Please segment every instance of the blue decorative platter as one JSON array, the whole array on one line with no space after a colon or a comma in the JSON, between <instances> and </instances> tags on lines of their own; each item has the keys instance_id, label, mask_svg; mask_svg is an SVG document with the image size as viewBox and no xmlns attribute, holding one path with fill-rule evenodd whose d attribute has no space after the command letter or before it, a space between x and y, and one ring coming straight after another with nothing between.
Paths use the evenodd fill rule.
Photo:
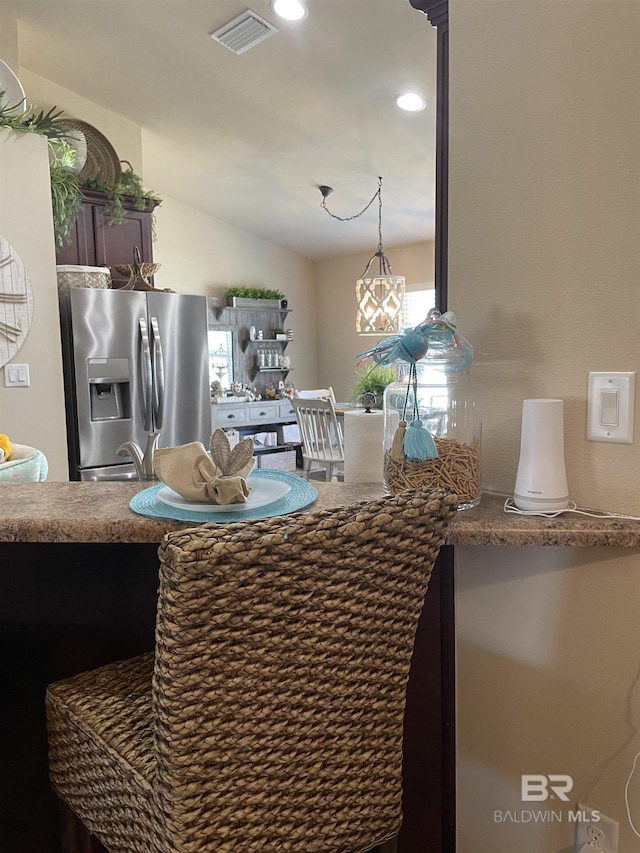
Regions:
<instances>
[{"instance_id":1,"label":"blue decorative platter","mask_svg":"<svg viewBox=\"0 0 640 853\"><path fill-rule=\"evenodd\" d=\"M318 493L314 486L299 476L286 472L265 469L252 472L247 481L250 486L254 479L265 479L283 481L290 487L286 494L265 505L251 509L223 512L219 510L209 513L184 509L163 503L157 496L157 492L166 486L162 483L158 483L136 494L129 503L130 509L138 514L151 517L198 523L210 522L221 523L237 522L283 515L297 511L310 505L317 499Z\"/></svg>"}]
</instances>

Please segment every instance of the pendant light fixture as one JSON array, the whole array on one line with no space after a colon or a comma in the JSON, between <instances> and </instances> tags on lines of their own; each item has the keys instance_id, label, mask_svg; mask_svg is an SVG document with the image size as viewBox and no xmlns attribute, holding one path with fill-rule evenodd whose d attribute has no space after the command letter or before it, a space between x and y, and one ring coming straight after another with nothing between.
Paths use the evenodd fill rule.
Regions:
<instances>
[{"instance_id":1,"label":"pendant light fixture","mask_svg":"<svg viewBox=\"0 0 640 853\"><path fill-rule=\"evenodd\" d=\"M378 243L377 250L369 260L364 271L355 286L357 307L356 320L356 332L361 335L373 335L396 334L401 330L403 323L402 305L405 291L405 277L393 275L390 264L384 253L382 237L382 177L378 177L378 191L361 212L349 217L339 217L329 211L326 205L326 198L334 190L327 186L319 186L323 199L321 205L330 216L341 221L347 221L360 217L378 197ZM371 267L377 257L378 272L370 272Z\"/></svg>"}]
</instances>

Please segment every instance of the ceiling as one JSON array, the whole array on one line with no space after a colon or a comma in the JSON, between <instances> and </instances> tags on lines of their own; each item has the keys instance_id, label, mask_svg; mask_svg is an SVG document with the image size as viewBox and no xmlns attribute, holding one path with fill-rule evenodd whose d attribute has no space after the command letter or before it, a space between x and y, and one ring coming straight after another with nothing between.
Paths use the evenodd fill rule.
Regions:
<instances>
[{"instance_id":1,"label":"ceiling","mask_svg":"<svg viewBox=\"0 0 640 853\"><path fill-rule=\"evenodd\" d=\"M436 34L425 15L412 8L407 0L306 0L309 16L297 23L283 21L274 14L268 0L2 0L19 17L19 65L143 127L144 180L158 195L174 198L312 260L376 249L378 237L378 203L353 221L339 222L320 208L319 184L334 187L326 205L336 216L349 217L361 211L377 190L378 175L383 177L383 235L385 249L434 237L435 77ZM248 8L278 27L278 32L239 56L208 36ZM418 114L397 109L394 96L409 89L425 96L429 107Z\"/></svg>"}]
</instances>

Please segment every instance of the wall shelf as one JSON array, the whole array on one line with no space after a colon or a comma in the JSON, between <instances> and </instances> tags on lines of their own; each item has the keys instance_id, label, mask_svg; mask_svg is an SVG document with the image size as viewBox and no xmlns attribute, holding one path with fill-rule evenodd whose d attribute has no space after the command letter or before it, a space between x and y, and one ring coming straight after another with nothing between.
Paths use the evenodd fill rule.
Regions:
<instances>
[{"instance_id":1,"label":"wall shelf","mask_svg":"<svg viewBox=\"0 0 640 853\"><path fill-rule=\"evenodd\" d=\"M249 307L228 305L225 297L208 297L208 325L210 331L223 330L232 332L233 370L233 378L236 382L254 387L256 391L264 396L268 384L284 378L291 368L280 367L280 358L286 351L291 339L279 340L275 338L276 330L283 330L286 324L284 319L292 312L290 307ZM263 332L264 337L260 340L250 340L250 331L252 327ZM271 359L260 359L261 349L269 352ZM212 374L212 381L217 377ZM263 362L262 369L259 362Z\"/></svg>"},{"instance_id":2,"label":"wall shelf","mask_svg":"<svg viewBox=\"0 0 640 853\"><path fill-rule=\"evenodd\" d=\"M241 342L241 346L244 353L247 349L255 345L260 346L270 345L274 344L281 345L284 350L291 341L289 340L278 340L271 338L269 339L257 340L243 339Z\"/></svg>"},{"instance_id":3,"label":"wall shelf","mask_svg":"<svg viewBox=\"0 0 640 853\"><path fill-rule=\"evenodd\" d=\"M290 372L292 372L293 368L260 367L254 366L249 371L252 378L253 379L260 374L260 375L269 374L281 374L283 377Z\"/></svg>"},{"instance_id":4,"label":"wall shelf","mask_svg":"<svg viewBox=\"0 0 640 853\"><path fill-rule=\"evenodd\" d=\"M271 313L276 312L284 316L291 313L292 309L287 309L272 307L271 308L265 307L256 307L234 306L225 306L232 311L247 311L264 313L263 312Z\"/></svg>"},{"instance_id":5,"label":"wall shelf","mask_svg":"<svg viewBox=\"0 0 640 853\"><path fill-rule=\"evenodd\" d=\"M263 314L276 313L283 318L292 312L292 309L286 309L274 307L256 307L234 306L222 303L223 301L215 297L209 297L209 303L211 308L215 313L215 315L218 320L221 318L224 311L237 312L253 313Z\"/></svg>"}]
</instances>

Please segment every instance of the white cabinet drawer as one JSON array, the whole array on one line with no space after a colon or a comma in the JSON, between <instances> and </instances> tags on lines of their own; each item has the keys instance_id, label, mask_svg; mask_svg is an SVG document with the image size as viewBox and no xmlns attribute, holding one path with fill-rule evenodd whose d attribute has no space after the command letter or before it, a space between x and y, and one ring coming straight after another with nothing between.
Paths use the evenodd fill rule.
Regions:
<instances>
[{"instance_id":1,"label":"white cabinet drawer","mask_svg":"<svg viewBox=\"0 0 640 853\"><path fill-rule=\"evenodd\" d=\"M278 409L277 405L262 405L264 406L250 407L249 410L249 417L252 422L272 422L278 418Z\"/></svg>"},{"instance_id":2,"label":"white cabinet drawer","mask_svg":"<svg viewBox=\"0 0 640 853\"><path fill-rule=\"evenodd\" d=\"M295 420L295 410L291 403L280 403L278 409L279 407L279 417L284 419L291 420Z\"/></svg>"},{"instance_id":3,"label":"white cabinet drawer","mask_svg":"<svg viewBox=\"0 0 640 853\"><path fill-rule=\"evenodd\" d=\"M212 408L212 422L218 427L238 425L246 423L248 417L246 408L234 406L223 406L217 405Z\"/></svg>"}]
</instances>

